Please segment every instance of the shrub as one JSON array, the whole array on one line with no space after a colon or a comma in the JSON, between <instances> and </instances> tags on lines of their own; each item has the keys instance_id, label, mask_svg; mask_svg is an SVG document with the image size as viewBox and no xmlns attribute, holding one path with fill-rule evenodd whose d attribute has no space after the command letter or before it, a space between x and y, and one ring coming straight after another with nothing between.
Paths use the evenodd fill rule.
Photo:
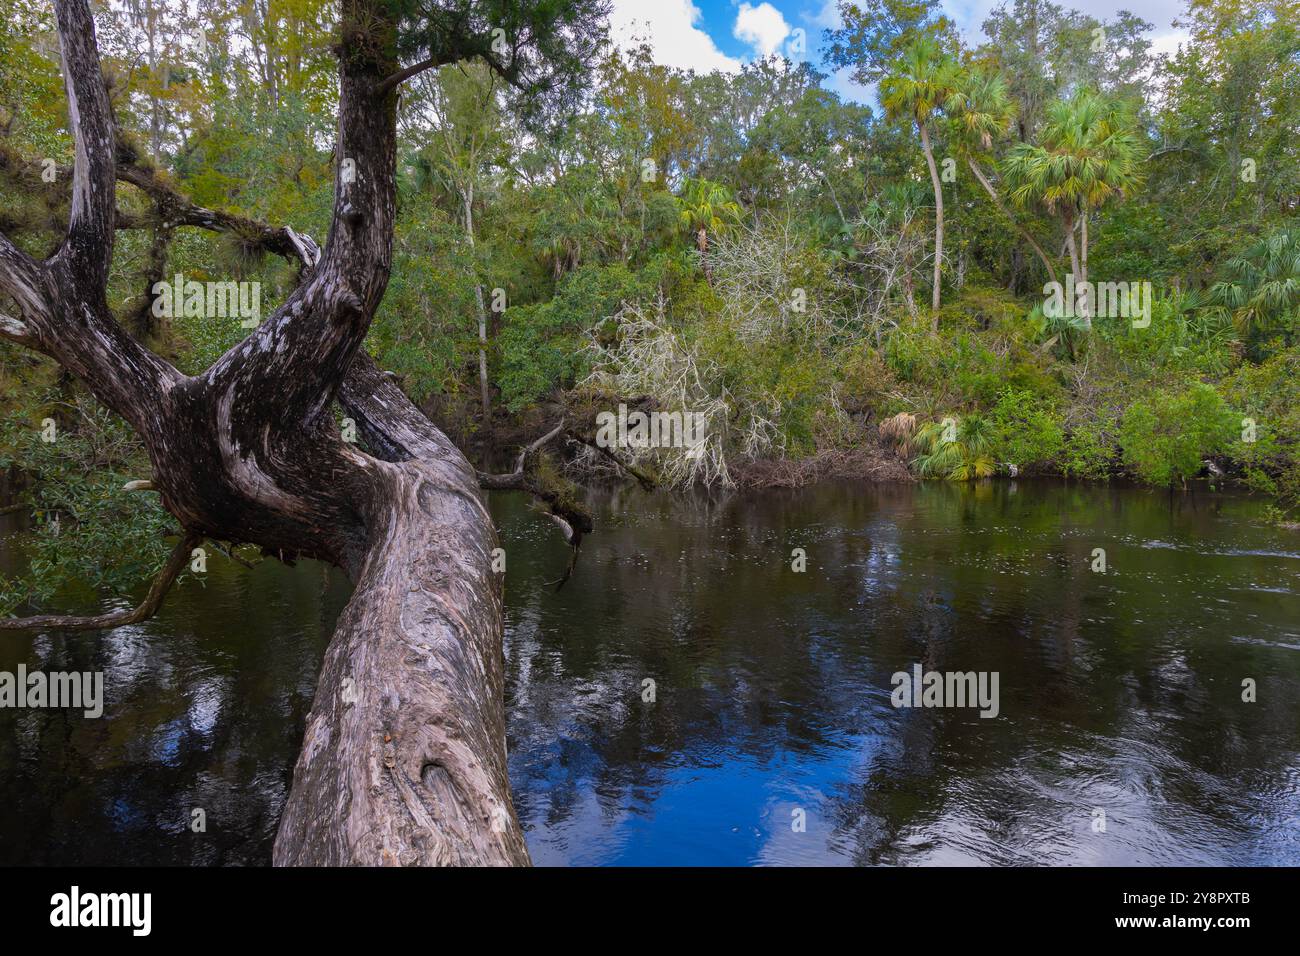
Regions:
<instances>
[{"instance_id":1,"label":"shrub","mask_svg":"<svg viewBox=\"0 0 1300 956\"><path fill-rule=\"evenodd\" d=\"M1067 477L1089 480L1103 480L1111 474L1117 450L1116 440L1113 434L1117 424L1111 419L1099 418L1082 423L1071 429L1065 438L1060 459L1061 472Z\"/></svg>"},{"instance_id":2,"label":"shrub","mask_svg":"<svg viewBox=\"0 0 1300 956\"><path fill-rule=\"evenodd\" d=\"M1014 464L1021 468L1054 463L1064 446L1064 435L1052 409L1043 403L1043 399L1028 391L1008 388L1002 391L990 417L993 451L997 460Z\"/></svg>"},{"instance_id":3,"label":"shrub","mask_svg":"<svg viewBox=\"0 0 1300 956\"><path fill-rule=\"evenodd\" d=\"M1217 392L1209 385L1197 383L1182 392L1160 392L1131 406L1123 417L1120 429L1120 442L1125 462L1142 480L1159 485L1170 485L1194 476L1201 470L1203 458L1217 454L1225 450L1237 436L1238 423Z\"/></svg>"}]
</instances>

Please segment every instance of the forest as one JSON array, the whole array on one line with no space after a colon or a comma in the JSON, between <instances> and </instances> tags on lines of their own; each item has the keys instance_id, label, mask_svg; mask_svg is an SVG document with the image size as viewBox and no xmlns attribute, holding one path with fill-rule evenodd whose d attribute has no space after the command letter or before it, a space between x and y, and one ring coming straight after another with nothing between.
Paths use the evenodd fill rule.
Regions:
<instances>
[{"instance_id":1,"label":"forest","mask_svg":"<svg viewBox=\"0 0 1300 956\"><path fill-rule=\"evenodd\" d=\"M1300 528L1300 11L1297 0L1189 0L1177 23L1189 38L1170 53L1153 51L1153 25L1134 12L1103 19L1044 0L1004 0L971 39L934 0L842 1L814 56L802 39L729 73L662 66L648 45L610 40L604 0L0 0L0 506L27 517L24 565L0 577L0 613L29 628L76 586L107 595L138 593L153 580L140 617L202 585L196 547L212 562L319 559L377 587L344 612L321 679L342 681L362 634L406 615L388 556L439 582L421 612L470 620L485 655L500 638L500 602L456 585L484 588L497 539L471 489L524 491L572 548L566 577L582 574L581 541L601 528L582 502L584 488L618 481L677 493L806 487L822 479L958 483L1044 478L1153 487L1173 498L1229 488L1261 499L1271 526L1291 534ZM399 857L519 861L523 851L500 759L468 782L424 753L411 773L435 793L458 793L504 826L488 841L450 806L433 850L406 833ZM285 835L323 801L333 778L300 762L276 860L371 859L346 838L330 848ZM598 441L601 414L686 416L692 442ZM491 751L502 719L453 654L453 684L476 702L470 751ZM843 98L828 80L839 72L877 94L869 102ZM399 781L390 795L390 823L412 799ZM342 739L343 712L307 743ZM413 518L416 532L394 532L384 509ZM105 627L141 619L109 616L64 625Z\"/></svg>"}]
</instances>

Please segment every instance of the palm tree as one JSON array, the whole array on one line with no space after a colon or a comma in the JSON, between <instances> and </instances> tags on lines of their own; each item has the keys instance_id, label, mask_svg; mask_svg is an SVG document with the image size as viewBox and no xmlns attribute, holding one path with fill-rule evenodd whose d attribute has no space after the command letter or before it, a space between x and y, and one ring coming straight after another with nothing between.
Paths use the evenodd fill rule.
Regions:
<instances>
[{"instance_id":1,"label":"palm tree","mask_svg":"<svg viewBox=\"0 0 1300 956\"><path fill-rule=\"evenodd\" d=\"M1294 315L1300 307L1300 232L1278 231L1247 249L1244 254L1232 258L1227 262L1228 279L1216 283L1211 287L1209 299L1212 304L1227 310L1243 336L1249 336L1257 332L1266 333L1278 327L1288 314Z\"/></svg>"},{"instance_id":2,"label":"palm tree","mask_svg":"<svg viewBox=\"0 0 1300 956\"><path fill-rule=\"evenodd\" d=\"M1013 147L1002 166L1014 203L1023 207L1037 202L1062 219L1074 275L1081 282L1087 281L1089 215L1110 199L1130 194L1140 182L1139 140L1132 112L1123 101L1082 88L1069 99L1051 103L1038 143L1020 143ZM1077 246L1073 235L1077 223L1082 238Z\"/></svg>"},{"instance_id":3,"label":"palm tree","mask_svg":"<svg viewBox=\"0 0 1300 956\"><path fill-rule=\"evenodd\" d=\"M681 210L680 216L683 226L695 235L697 247L701 253L707 252L709 235L718 233L741 220L741 209L724 185L705 179L687 180L682 196L678 200Z\"/></svg>"},{"instance_id":4,"label":"palm tree","mask_svg":"<svg viewBox=\"0 0 1300 956\"><path fill-rule=\"evenodd\" d=\"M978 415L967 415L955 423L951 419L926 423L916 431L910 443L919 452L913 462L919 476L926 478L936 477L960 481L966 481L990 477L996 472L996 464L991 454L992 428L988 420Z\"/></svg>"},{"instance_id":5,"label":"palm tree","mask_svg":"<svg viewBox=\"0 0 1300 956\"><path fill-rule=\"evenodd\" d=\"M1053 265L1039 244L1011 213L981 167L980 157L991 152L996 141L1007 132L1015 120L1016 106L1009 94L1006 81L1000 73L977 67L963 73L960 78L960 94L957 98L954 117L958 131L956 142L958 152L998 209L1036 253L1053 282L1058 281Z\"/></svg>"},{"instance_id":6,"label":"palm tree","mask_svg":"<svg viewBox=\"0 0 1300 956\"><path fill-rule=\"evenodd\" d=\"M880 87L881 102L890 118L908 117L918 129L929 170L935 202L935 247L932 294L932 306L936 325L940 303L940 282L943 252L944 220L942 189L930 140L930 125L936 115L957 96L955 63L931 37L920 37L905 48L893 72L882 80Z\"/></svg>"}]
</instances>

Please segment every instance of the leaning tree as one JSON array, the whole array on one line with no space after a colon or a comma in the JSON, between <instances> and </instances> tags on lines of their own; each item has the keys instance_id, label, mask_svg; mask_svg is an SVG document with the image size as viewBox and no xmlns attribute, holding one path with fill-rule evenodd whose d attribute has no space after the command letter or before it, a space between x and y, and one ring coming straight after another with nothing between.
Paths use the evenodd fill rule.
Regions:
<instances>
[{"instance_id":1,"label":"leaning tree","mask_svg":"<svg viewBox=\"0 0 1300 956\"><path fill-rule=\"evenodd\" d=\"M274 849L276 864L524 864L530 860L509 794L504 733L501 581L492 568L497 539L480 487L521 488L540 494L575 539L590 525L530 479L524 459L560 427L525 449L513 474L482 476L361 348L389 277L395 210L396 113L401 84L421 71L476 57L498 72L526 106L575 88L601 36L605 0L341 0L337 44L339 96L333 219L323 248L288 227L272 228L197 206L134 156L115 124L99 60L89 0L54 0L74 150L68 230L54 255L37 261L0 234L0 290L16 304L17 315L0 317L0 335L52 358L136 430L149 456L152 488L183 529L176 551L143 605L131 614L83 619L47 617L4 623L8 626L106 627L151 613L194 542L207 538L255 544L285 560L308 556L343 568L355 585L329 644ZM116 181L128 182L154 196L170 225L230 230L303 264L301 282L279 309L204 372L188 377L122 330L109 308L106 288L118 219ZM343 441L331 411L337 401L356 422L365 447Z\"/></svg>"}]
</instances>

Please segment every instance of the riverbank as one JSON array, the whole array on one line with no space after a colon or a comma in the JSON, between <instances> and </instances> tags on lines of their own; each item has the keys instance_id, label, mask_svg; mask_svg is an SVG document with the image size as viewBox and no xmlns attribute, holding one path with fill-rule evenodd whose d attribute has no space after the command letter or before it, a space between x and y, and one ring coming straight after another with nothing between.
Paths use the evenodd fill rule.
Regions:
<instances>
[{"instance_id":1,"label":"riverbank","mask_svg":"<svg viewBox=\"0 0 1300 956\"><path fill-rule=\"evenodd\" d=\"M847 443L798 456L749 459L737 457L728 461L728 473L737 488L752 490L766 488L799 488L830 480L912 483L923 479L916 465L924 448L921 429L914 416L901 415L880 424L861 422L854 425ZM466 426L466 419L441 419L437 406L424 410L448 434L454 435L480 467L489 470L512 467L518 452L562 419L572 418L572 411L557 403L516 416L497 416L490 434ZM995 462L988 477L1056 478L1089 484L1158 487L1126 472L1119 445L1096 456L1107 467L1085 474L1075 474L1049 463L1020 464ZM1261 489L1244 475L1242 463L1224 454L1202 460L1200 473L1181 478L1173 487L1183 489L1204 486L1209 489L1230 488L1259 494ZM588 477L580 468L569 468L566 473L581 485L587 477L601 484L618 473L610 467ZM572 461L572 449L559 449L561 459ZM1300 528L1300 522L1276 521L1281 527Z\"/></svg>"}]
</instances>

